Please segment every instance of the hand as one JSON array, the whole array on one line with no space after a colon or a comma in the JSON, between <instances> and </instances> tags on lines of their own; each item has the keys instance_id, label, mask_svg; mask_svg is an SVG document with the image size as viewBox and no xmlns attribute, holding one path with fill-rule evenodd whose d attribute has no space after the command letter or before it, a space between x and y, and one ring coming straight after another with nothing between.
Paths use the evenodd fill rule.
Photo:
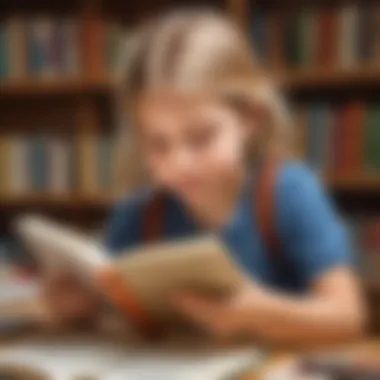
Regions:
<instances>
[{"instance_id":1,"label":"hand","mask_svg":"<svg viewBox=\"0 0 380 380\"><path fill-rule=\"evenodd\" d=\"M245 333L247 316L247 309L250 313L253 309L260 301L263 297L264 291L256 284L250 281L248 281L229 297L224 299L214 299L202 296L198 294L192 294L187 292L183 292L176 295L173 300L175 306L184 314L213 335L220 338L233 338Z\"/></svg>"},{"instance_id":2,"label":"hand","mask_svg":"<svg viewBox=\"0 0 380 380\"><path fill-rule=\"evenodd\" d=\"M45 288L45 298L53 324L69 326L73 326L78 323L82 322L87 324L93 319L94 321L99 309L99 302L93 293L82 283L75 277L67 273L59 273L47 281Z\"/></svg>"}]
</instances>

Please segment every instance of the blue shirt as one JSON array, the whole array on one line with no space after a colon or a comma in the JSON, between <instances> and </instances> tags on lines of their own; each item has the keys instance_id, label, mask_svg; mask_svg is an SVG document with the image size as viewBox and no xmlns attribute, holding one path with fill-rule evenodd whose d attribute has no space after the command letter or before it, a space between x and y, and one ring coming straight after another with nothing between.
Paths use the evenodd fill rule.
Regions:
<instances>
[{"instance_id":1,"label":"blue shirt","mask_svg":"<svg viewBox=\"0 0 380 380\"><path fill-rule=\"evenodd\" d=\"M345 230L332 204L317 179L305 165L297 162L289 162L283 166L278 176L275 194L275 226L281 250L280 255L274 256L269 251L260 235L255 209L254 180L247 185L238 202L233 218L220 233L232 256L249 273L256 279L269 286L292 292L303 292L313 280L334 267L351 265L352 253ZM108 249L115 254L142 243L142 215L149 199L149 193L126 199L115 207L111 217L105 241ZM166 204L163 239L180 238L203 232L185 212L179 201L173 198Z\"/></svg>"}]
</instances>

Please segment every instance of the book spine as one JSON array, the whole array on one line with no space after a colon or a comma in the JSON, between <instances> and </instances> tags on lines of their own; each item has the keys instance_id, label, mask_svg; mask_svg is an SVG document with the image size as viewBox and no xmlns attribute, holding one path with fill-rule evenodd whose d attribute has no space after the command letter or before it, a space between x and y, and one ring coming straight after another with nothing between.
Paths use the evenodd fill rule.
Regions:
<instances>
[{"instance_id":1,"label":"book spine","mask_svg":"<svg viewBox=\"0 0 380 380\"><path fill-rule=\"evenodd\" d=\"M91 194L95 193L99 190L97 174L97 158L96 160L97 152L97 137L92 133L81 133L78 139L78 163L79 173L78 177L80 182L79 187L81 193L87 194Z\"/></svg>"},{"instance_id":2,"label":"book spine","mask_svg":"<svg viewBox=\"0 0 380 380\"><path fill-rule=\"evenodd\" d=\"M380 163L378 149L380 142L380 133L379 129L376 124L379 120L377 120L376 109L376 105L370 104L368 112L366 119L366 157L365 161L366 163L366 170L370 173L376 173L380 167Z\"/></svg>"},{"instance_id":3,"label":"book spine","mask_svg":"<svg viewBox=\"0 0 380 380\"><path fill-rule=\"evenodd\" d=\"M359 9L358 21L359 27L358 29L359 35L357 39L359 55L360 63L365 64L369 63L371 58L371 42L372 36L371 9L367 6L361 6Z\"/></svg>"},{"instance_id":4,"label":"book spine","mask_svg":"<svg viewBox=\"0 0 380 380\"><path fill-rule=\"evenodd\" d=\"M349 105L349 109L348 130L347 152L348 166L348 173L351 175L358 175L363 165L364 137L364 123L366 110L365 109L365 105L362 101L357 101Z\"/></svg>"},{"instance_id":5,"label":"book spine","mask_svg":"<svg viewBox=\"0 0 380 380\"><path fill-rule=\"evenodd\" d=\"M64 32L60 20L55 20L52 26L51 30L51 34L49 47L50 67L51 65L52 74L56 76L62 76L64 73Z\"/></svg>"},{"instance_id":6,"label":"book spine","mask_svg":"<svg viewBox=\"0 0 380 380\"><path fill-rule=\"evenodd\" d=\"M268 42L267 44L268 36L268 27L267 29L268 24L267 15L260 11L254 12L252 21L251 30L252 40L254 44L254 49L257 55L260 62L266 62L268 54Z\"/></svg>"},{"instance_id":7,"label":"book spine","mask_svg":"<svg viewBox=\"0 0 380 380\"><path fill-rule=\"evenodd\" d=\"M10 20L9 38L11 47L10 52L10 76L13 78L21 78L25 77L27 73L27 69L26 65L27 61L26 52L27 54L26 40L25 21L20 18L15 17Z\"/></svg>"},{"instance_id":8,"label":"book spine","mask_svg":"<svg viewBox=\"0 0 380 380\"><path fill-rule=\"evenodd\" d=\"M329 8L327 9L323 9L320 15L320 35L319 54L318 58L319 64L323 67L331 67L336 64L337 38L337 19L335 10Z\"/></svg>"},{"instance_id":9,"label":"book spine","mask_svg":"<svg viewBox=\"0 0 380 380\"><path fill-rule=\"evenodd\" d=\"M5 197L10 194L10 176L11 172L10 167L11 158L10 147L10 137L6 135L0 135L0 196Z\"/></svg>"},{"instance_id":10,"label":"book spine","mask_svg":"<svg viewBox=\"0 0 380 380\"><path fill-rule=\"evenodd\" d=\"M295 153L296 157L302 160L307 160L308 144L308 132L309 126L308 111L306 107L302 105L296 112L296 125L295 148Z\"/></svg>"},{"instance_id":11,"label":"book spine","mask_svg":"<svg viewBox=\"0 0 380 380\"><path fill-rule=\"evenodd\" d=\"M283 12L277 11L273 11L268 19L268 60L272 66L272 68L276 70L282 70L285 66L285 62L284 39L283 33L284 27L284 16Z\"/></svg>"},{"instance_id":12,"label":"book spine","mask_svg":"<svg viewBox=\"0 0 380 380\"><path fill-rule=\"evenodd\" d=\"M10 184L12 193L19 195L27 193L29 183L28 182L28 145L26 139L19 136L12 136L11 145L11 179L10 177L11 183Z\"/></svg>"},{"instance_id":13,"label":"book spine","mask_svg":"<svg viewBox=\"0 0 380 380\"><path fill-rule=\"evenodd\" d=\"M323 171L324 165L323 146L325 131L326 133L327 109L324 104L317 103L310 106L310 131L309 135L310 157L310 163L312 168L320 175Z\"/></svg>"},{"instance_id":14,"label":"book spine","mask_svg":"<svg viewBox=\"0 0 380 380\"><path fill-rule=\"evenodd\" d=\"M4 21L0 23L0 78L5 78L9 77L10 71L10 56L9 33L9 25L7 21Z\"/></svg>"},{"instance_id":15,"label":"book spine","mask_svg":"<svg viewBox=\"0 0 380 380\"><path fill-rule=\"evenodd\" d=\"M86 69L87 75L92 78L100 78L104 75L106 70L105 51L105 27L103 23L100 19L94 17L90 17L83 22L83 36L84 58L84 66Z\"/></svg>"},{"instance_id":16,"label":"book spine","mask_svg":"<svg viewBox=\"0 0 380 380\"><path fill-rule=\"evenodd\" d=\"M322 139L321 144L322 154L321 152L322 158L322 174L325 175L329 173L331 165L333 160L332 154L333 130L334 112L330 107L326 106L324 113L324 118L322 132Z\"/></svg>"},{"instance_id":17,"label":"book spine","mask_svg":"<svg viewBox=\"0 0 380 380\"><path fill-rule=\"evenodd\" d=\"M371 44L370 48L371 54L371 61L375 66L376 68L380 63L380 5L376 5L373 9L372 15L371 28Z\"/></svg>"},{"instance_id":18,"label":"book spine","mask_svg":"<svg viewBox=\"0 0 380 380\"><path fill-rule=\"evenodd\" d=\"M78 22L72 19L65 19L62 23L61 27L63 36L63 59L64 61L63 66L63 72L69 76L76 76L80 74L81 68L81 55L80 32Z\"/></svg>"},{"instance_id":19,"label":"book spine","mask_svg":"<svg viewBox=\"0 0 380 380\"><path fill-rule=\"evenodd\" d=\"M342 166L342 144L341 144L343 136L344 128L344 106L339 106L335 111L333 122L332 139L332 156L331 170L334 175L340 175L340 171Z\"/></svg>"},{"instance_id":20,"label":"book spine","mask_svg":"<svg viewBox=\"0 0 380 380\"><path fill-rule=\"evenodd\" d=\"M306 9L301 12L299 40L300 58L300 64L304 67L309 67L314 64L315 54L315 35L314 37L315 29L315 15L312 9Z\"/></svg>"},{"instance_id":21,"label":"book spine","mask_svg":"<svg viewBox=\"0 0 380 380\"><path fill-rule=\"evenodd\" d=\"M344 69L351 69L355 67L357 63L358 59L357 43L358 33L358 10L356 6L350 4L343 7L341 12L340 23L340 34L340 39L339 66Z\"/></svg>"},{"instance_id":22,"label":"book spine","mask_svg":"<svg viewBox=\"0 0 380 380\"><path fill-rule=\"evenodd\" d=\"M97 166L98 172L98 184L102 190L109 190L111 181L110 174L111 174L110 155L110 146L108 137L102 136L98 142Z\"/></svg>"},{"instance_id":23,"label":"book spine","mask_svg":"<svg viewBox=\"0 0 380 380\"><path fill-rule=\"evenodd\" d=\"M299 40L298 36L299 32L299 14L296 12L292 12L287 15L286 21L285 40L287 60L289 67L296 67L299 63Z\"/></svg>"},{"instance_id":24,"label":"book spine","mask_svg":"<svg viewBox=\"0 0 380 380\"><path fill-rule=\"evenodd\" d=\"M48 187L49 179L49 165L47 148L46 139L41 136L35 136L30 139L30 168L32 176L31 183L32 181L32 189L37 192L46 191Z\"/></svg>"},{"instance_id":25,"label":"book spine","mask_svg":"<svg viewBox=\"0 0 380 380\"><path fill-rule=\"evenodd\" d=\"M57 194L68 193L70 186L69 169L69 150L67 145L67 141L61 137L56 137L50 139L48 143L48 154L50 165L49 181L50 185L49 187L51 192Z\"/></svg>"},{"instance_id":26,"label":"book spine","mask_svg":"<svg viewBox=\"0 0 380 380\"><path fill-rule=\"evenodd\" d=\"M31 74L36 76L40 76L44 73L47 60L46 55L46 46L47 32L46 25L44 20L33 20L29 25L29 49L30 65L29 70Z\"/></svg>"}]
</instances>

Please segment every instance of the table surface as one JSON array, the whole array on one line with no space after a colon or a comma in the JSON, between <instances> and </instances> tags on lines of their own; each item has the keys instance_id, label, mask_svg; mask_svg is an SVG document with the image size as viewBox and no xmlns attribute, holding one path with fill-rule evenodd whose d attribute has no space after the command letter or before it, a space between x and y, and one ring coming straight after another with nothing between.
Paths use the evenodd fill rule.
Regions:
<instances>
[{"instance_id":1,"label":"table surface","mask_svg":"<svg viewBox=\"0 0 380 380\"><path fill-rule=\"evenodd\" d=\"M281 370L285 366L295 363L301 351L284 350L272 354L259 370L255 370L250 373L245 374L241 380L263 380ZM303 351L301 353L327 353L336 354L354 352L367 354L372 356L379 357L380 362L380 337L375 339L368 339L360 343L342 346L320 348Z\"/></svg>"},{"instance_id":2,"label":"table surface","mask_svg":"<svg viewBox=\"0 0 380 380\"><path fill-rule=\"evenodd\" d=\"M290 350L284 349L274 350L259 368L244 374L239 380L266 380L270 376L281 370L285 366L290 365L296 361L299 356L299 353L305 354L306 353L320 353L324 354L327 353L336 354L354 352L363 352L378 356L380 359L380 338L368 339L360 343L348 345L332 346L316 348L305 350ZM15 343L14 340L9 341L0 339L0 347L10 344Z\"/></svg>"}]
</instances>

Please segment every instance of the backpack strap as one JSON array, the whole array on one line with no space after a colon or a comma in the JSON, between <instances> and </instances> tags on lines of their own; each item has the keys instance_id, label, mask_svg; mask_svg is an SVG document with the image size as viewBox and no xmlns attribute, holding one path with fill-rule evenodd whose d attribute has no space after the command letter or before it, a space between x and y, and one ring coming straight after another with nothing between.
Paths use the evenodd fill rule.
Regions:
<instances>
[{"instance_id":1,"label":"backpack strap","mask_svg":"<svg viewBox=\"0 0 380 380\"><path fill-rule=\"evenodd\" d=\"M276 187L277 181L282 165L281 161L272 161L268 162L264 162L261 168L257 184L254 193L254 200L253 204L256 209L255 214L256 212L257 221L260 233L270 253L273 257L278 259L280 254L280 247L278 235L276 229L276 222L275 218L276 214Z\"/></svg>"},{"instance_id":2,"label":"backpack strap","mask_svg":"<svg viewBox=\"0 0 380 380\"><path fill-rule=\"evenodd\" d=\"M126 280L119 278L113 271L104 273L103 272L101 280L104 286L113 297L113 301L119 306L135 326L147 339L156 340L161 337L162 332L159 328L155 320L151 314L146 308L140 297L136 294L132 287L127 284ZM157 241L163 236L164 230L164 217L166 209L166 197L162 194L156 194L149 201L143 213L142 228L142 241L145 243L151 243Z\"/></svg>"},{"instance_id":3,"label":"backpack strap","mask_svg":"<svg viewBox=\"0 0 380 380\"><path fill-rule=\"evenodd\" d=\"M143 216L142 229L142 241L145 243L151 243L159 241L162 237L164 233L164 218L166 210L167 200L166 196L161 193L154 195L145 208Z\"/></svg>"}]
</instances>

